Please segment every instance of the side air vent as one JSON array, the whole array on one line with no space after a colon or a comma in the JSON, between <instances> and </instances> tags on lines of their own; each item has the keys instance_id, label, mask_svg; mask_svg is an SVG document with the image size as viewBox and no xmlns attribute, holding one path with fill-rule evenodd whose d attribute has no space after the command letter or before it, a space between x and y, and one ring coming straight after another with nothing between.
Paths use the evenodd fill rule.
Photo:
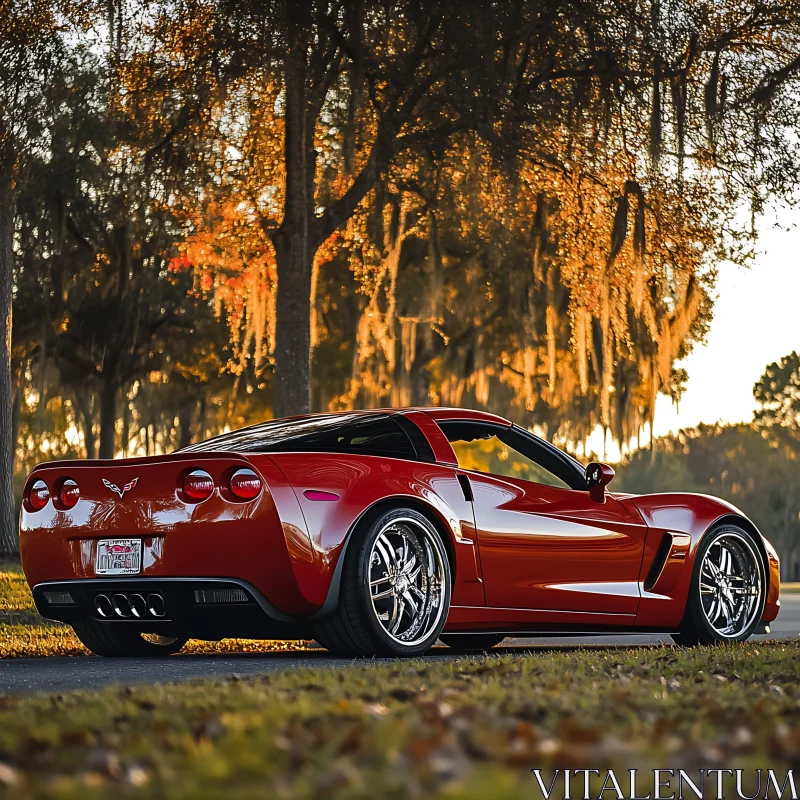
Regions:
<instances>
[{"instance_id":1,"label":"side air vent","mask_svg":"<svg viewBox=\"0 0 800 800\"><path fill-rule=\"evenodd\" d=\"M672 544L672 537L669 533L665 533L662 538L658 548L654 559L644 584L644 589L649 592L656 582L662 571L669 555Z\"/></svg>"}]
</instances>

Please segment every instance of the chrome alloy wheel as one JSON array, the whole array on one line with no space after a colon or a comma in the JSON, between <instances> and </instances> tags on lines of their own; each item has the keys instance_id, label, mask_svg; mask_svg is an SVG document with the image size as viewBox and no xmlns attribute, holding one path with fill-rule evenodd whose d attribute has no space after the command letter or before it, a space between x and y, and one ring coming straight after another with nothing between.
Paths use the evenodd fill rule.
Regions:
<instances>
[{"instance_id":1,"label":"chrome alloy wheel","mask_svg":"<svg viewBox=\"0 0 800 800\"><path fill-rule=\"evenodd\" d=\"M372 610L379 623L390 638L403 645L414 645L424 640L438 624L444 611L443 585L446 578L445 557L440 540L416 519L403 517L393 519L380 531L372 546L368 562L369 589Z\"/></svg>"},{"instance_id":2,"label":"chrome alloy wheel","mask_svg":"<svg viewBox=\"0 0 800 800\"><path fill-rule=\"evenodd\" d=\"M749 628L761 610L761 601L763 589L762 562L752 542L741 534L731 531L723 534L713 541L704 556L699 575L701 603L706 619L713 630L721 637L734 638Z\"/></svg>"}]
</instances>

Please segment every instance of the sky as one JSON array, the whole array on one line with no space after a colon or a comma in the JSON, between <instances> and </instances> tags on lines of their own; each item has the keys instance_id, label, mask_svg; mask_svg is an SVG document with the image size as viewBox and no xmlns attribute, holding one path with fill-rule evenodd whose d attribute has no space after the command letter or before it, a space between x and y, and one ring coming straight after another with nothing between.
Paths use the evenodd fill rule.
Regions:
<instances>
[{"instance_id":1,"label":"sky","mask_svg":"<svg viewBox=\"0 0 800 800\"><path fill-rule=\"evenodd\" d=\"M668 397L660 395L656 409L655 434L661 435L701 423L752 421L755 405L753 387L768 365L800 347L800 228L785 229L796 219L800 222L800 210L781 212L777 218L783 228L775 227L775 216L762 218L757 245L758 251L750 270L729 264L721 265L717 282L714 315L705 345L695 347L692 353L677 365L685 368L689 376L686 392L676 409Z\"/></svg>"}]
</instances>

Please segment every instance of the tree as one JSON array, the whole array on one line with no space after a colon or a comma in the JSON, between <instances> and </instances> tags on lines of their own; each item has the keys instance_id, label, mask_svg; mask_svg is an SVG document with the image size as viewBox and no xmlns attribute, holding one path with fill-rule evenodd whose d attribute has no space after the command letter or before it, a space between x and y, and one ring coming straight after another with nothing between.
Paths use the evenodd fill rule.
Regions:
<instances>
[{"instance_id":1,"label":"tree","mask_svg":"<svg viewBox=\"0 0 800 800\"><path fill-rule=\"evenodd\" d=\"M673 491L691 491L714 495L727 499L749 516L757 527L768 537L780 555L783 580L797 580L800 574L800 482L798 478L797 447L784 444L780 446L751 425L734 425L703 425L655 440L653 454L640 450L620 466L618 481L620 490L638 493Z\"/></svg>"},{"instance_id":2,"label":"tree","mask_svg":"<svg viewBox=\"0 0 800 800\"><path fill-rule=\"evenodd\" d=\"M454 125L444 112L450 96L461 92L464 50L451 46L465 26L452 4L398 0L373 9L360 2L325 2L293 3L277 0L271 3L219 3L211 17L186 14L187 24L196 34L196 59L188 68L197 74L197 62L213 51L219 68L214 74L227 101L245 89L270 98L275 84L280 88L280 130L283 180L280 207L276 215L265 214L261 222L274 247L278 274L274 391L276 415L308 411L310 400L311 310L310 305L314 259L321 245L352 216L397 152ZM326 133L339 122L345 144L338 159L325 150ZM211 36L199 34L200 23ZM193 103L187 96L184 109Z\"/></svg>"},{"instance_id":3,"label":"tree","mask_svg":"<svg viewBox=\"0 0 800 800\"><path fill-rule=\"evenodd\" d=\"M759 407L755 413L755 424L774 434L782 432L797 438L800 434L800 355L794 351L777 362L769 364L759 381L755 384L753 393Z\"/></svg>"},{"instance_id":4,"label":"tree","mask_svg":"<svg viewBox=\"0 0 800 800\"><path fill-rule=\"evenodd\" d=\"M13 242L14 238L15 193L24 169L25 156L39 139L39 113L41 109L41 87L62 52L61 31L91 11L91 4L52 3L47 0L0 0L0 167L0 553L14 553L18 550L13 494L14 426L14 402L11 371L12 298L14 262Z\"/></svg>"},{"instance_id":5,"label":"tree","mask_svg":"<svg viewBox=\"0 0 800 800\"><path fill-rule=\"evenodd\" d=\"M276 413L370 405L436 403L485 406L577 450L598 424L625 448L652 422L658 392L679 399L687 377L675 364L709 328L715 272L724 261L748 262L753 235L742 211L790 194L797 182L796 97L800 24L785 4L672 0L563 5L559 0L470 2L395 0L375 5L352 0L114 2L103 4L104 27L91 45L66 37L42 92L18 69L13 153L15 262L11 429L19 431L18 467L69 454L162 453L200 436ZM38 25L35 30L57 46L59 31Z\"/></svg>"},{"instance_id":6,"label":"tree","mask_svg":"<svg viewBox=\"0 0 800 800\"><path fill-rule=\"evenodd\" d=\"M371 300L361 312L385 322L371 330L387 360L380 383L412 380L419 396L426 361L443 357L458 374L447 393L456 400L467 386L486 400L489 386L505 383L525 409L579 434L599 423L621 441L630 440L653 415L658 391L680 397L683 375L672 366L707 329L715 264L724 258L746 261L748 233L734 224L744 200L758 211L766 195L785 196L796 184L791 87L799 69L797 20L778 3L743 10L738 4L654 3L645 17L636 3L571 7L508 1L473 8L468 4L384 4L377 13L358 3L205 4L180 35L181 53L194 46L191 73L211 75L218 89L214 156L226 174L247 188L274 247L278 276L275 358L275 413L303 410L310 385L307 354L312 342L321 249L335 230ZM492 329L439 338L464 345L444 350L430 330L438 316L411 309L390 320L404 306L393 276L427 238L431 260L447 231L428 234L444 220L475 231L462 253L494 259L494 284L501 260L528 261L527 275L515 273L514 299L526 298L521 317L490 318ZM397 210L418 197L423 216L397 239ZM490 350L504 324L516 326L501 335L518 340ZM378 273L394 287L388 295L372 281ZM199 108L191 92L182 99L181 111ZM172 28L162 42L167 53L176 36ZM234 157L221 156L222 142L233 146ZM216 68L202 70L210 51Z\"/></svg>"}]
</instances>

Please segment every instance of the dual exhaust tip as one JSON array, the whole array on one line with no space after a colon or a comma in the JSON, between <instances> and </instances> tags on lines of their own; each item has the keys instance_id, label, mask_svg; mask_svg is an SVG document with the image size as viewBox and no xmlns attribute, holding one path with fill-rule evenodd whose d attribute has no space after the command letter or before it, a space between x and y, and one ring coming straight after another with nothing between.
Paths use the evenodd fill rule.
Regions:
<instances>
[{"instance_id":1,"label":"dual exhaust tip","mask_svg":"<svg viewBox=\"0 0 800 800\"><path fill-rule=\"evenodd\" d=\"M95 609L99 617L106 619L117 618L129 619L163 618L166 614L165 602L162 595L158 593L151 593L146 596L136 593L128 595L120 593L116 593L110 596L103 594L98 594L95 598Z\"/></svg>"}]
</instances>

